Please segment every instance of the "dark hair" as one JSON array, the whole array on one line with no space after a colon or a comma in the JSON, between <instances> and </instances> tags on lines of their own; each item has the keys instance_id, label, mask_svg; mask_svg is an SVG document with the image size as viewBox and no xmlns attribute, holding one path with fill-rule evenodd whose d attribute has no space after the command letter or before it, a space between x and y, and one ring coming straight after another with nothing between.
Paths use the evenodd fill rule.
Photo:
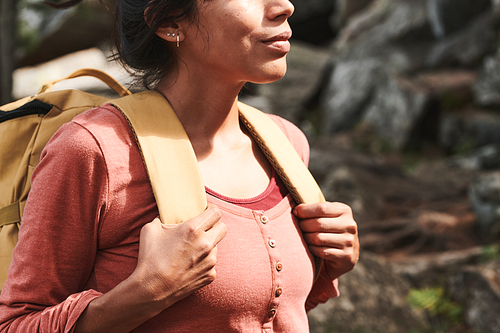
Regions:
<instances>
[{"instance_id":1,"label":"dark hair","mask_svg":"<svg viewBox=\"0 0 500 333\"><path fill-rule=\"evenodd\" d=\"M197 17L197 0L118 0L116 11L114 44L116 48L116 53L112 58L122 63L138 81L148 88L175 68L178 62L176 55L169 44L155 34L158 29L166 24L187 20L194 24ZM60 9L65 9L79 4L83 0L69 0L58 4L44 2L52 7Z\"/></svg>"}]
</instances>

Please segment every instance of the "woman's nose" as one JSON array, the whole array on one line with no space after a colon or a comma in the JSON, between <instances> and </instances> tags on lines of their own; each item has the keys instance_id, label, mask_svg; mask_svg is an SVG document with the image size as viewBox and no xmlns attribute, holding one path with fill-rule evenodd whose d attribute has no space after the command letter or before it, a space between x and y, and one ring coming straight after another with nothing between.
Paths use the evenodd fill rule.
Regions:
<instances>
[{"instance_id":1,"label":"woman's nose","mask_svg":"<svg viewBox=\"0 0 500 333\"><path fill-rule=\"evenodd\" d=\"M293 13L295 8L291 1L287 0L271 0L271 4L269 14L269 18L273 20L277 19L278 18L282 18L286 19L290 17Z\"/></svg>"}]
</instances>

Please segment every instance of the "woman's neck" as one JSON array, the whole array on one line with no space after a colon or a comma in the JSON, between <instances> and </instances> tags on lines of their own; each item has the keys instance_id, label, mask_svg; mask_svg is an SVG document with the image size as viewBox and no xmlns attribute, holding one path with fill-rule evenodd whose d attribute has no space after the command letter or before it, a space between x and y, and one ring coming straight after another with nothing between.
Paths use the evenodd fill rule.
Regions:
<instances>
[{"instance_id":1,"label":"woman's neck","mask_svg":"<svg viewBox=\"0 0 500 333\"><path fill-rule=\"evenodd\" d=\"M271 172L267 161L261 152L251 139L246 131L240 127L237 99L238 93L245 82L231 84L221 78L204 74L206 71L196 71L192 69L187 72L180 71L177 76L163 80L158 84L157 89L167 98L182 124L192 144L206 186L217 192L233 198L247 198L256 196L263 192L268 186Z\"/></svg>"},{"instance_id":2,"label":"woman's neck","mask_svg":"<svg viewBox=\"0 0 500 333\"><path fill-rule=\"evenodd\" d=\"M212 77L205 77L201 75L195 75L191 72L179 70L178 75L173 75L160 81L156 87L168 100L178 117L191 141L199 159L212 150L215 141L234 141L239 136L243 135L239 122L237 101L238 94L244 83L229 84ZM230 136L231 140L224 140Z\"/></svg>"}]
</instances>

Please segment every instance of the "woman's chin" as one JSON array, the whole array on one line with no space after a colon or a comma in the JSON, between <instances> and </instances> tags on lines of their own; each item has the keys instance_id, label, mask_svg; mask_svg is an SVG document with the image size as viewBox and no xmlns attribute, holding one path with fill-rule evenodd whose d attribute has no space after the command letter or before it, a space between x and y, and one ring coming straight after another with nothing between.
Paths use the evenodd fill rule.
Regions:
<instances>
[{"instance_id":1,"label":"woman's chin","mask_svg":"<svg viewBox=\"0 0 500 333\"><path fill-rule=\"evenodd\" d=\"M251 82L261 84L271 83L277 81L282 78L283 78L287 71L286 61L283 65L275 66L271 66L259 77L254 78L254 80L249 81Z\"/></svg>"}]
</instances>

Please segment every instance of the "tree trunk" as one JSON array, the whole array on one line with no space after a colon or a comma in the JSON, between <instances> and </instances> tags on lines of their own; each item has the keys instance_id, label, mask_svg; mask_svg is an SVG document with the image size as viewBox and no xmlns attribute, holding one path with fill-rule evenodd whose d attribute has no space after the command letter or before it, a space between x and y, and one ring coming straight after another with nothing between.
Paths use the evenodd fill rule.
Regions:
<instances>
[{"instance_id":1,"label":"tree trunk","mask_svg":"<svg viewBox=\"0 0 500 333\"><path fill-rule=\"evenodd\" d=\"M17 9L16 0L1 0L0 3L0 106L8 102L12 101L12 74L15 67L14 63L15 37L16 33Z\"/></svg>"}]
</instances>

